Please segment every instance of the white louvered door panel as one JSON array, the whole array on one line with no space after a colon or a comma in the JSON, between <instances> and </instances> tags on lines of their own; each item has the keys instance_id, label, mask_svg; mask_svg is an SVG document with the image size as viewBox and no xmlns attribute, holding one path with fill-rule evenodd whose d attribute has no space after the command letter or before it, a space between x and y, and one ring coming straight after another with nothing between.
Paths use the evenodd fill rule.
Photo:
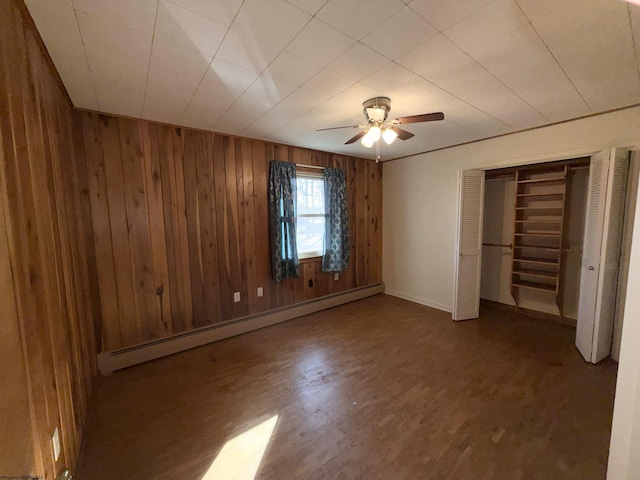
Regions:
<instances>
[{"instance_id":1,"label":"white louvered door panel","mask_svg":"<svg viewBox=\"0 0 640 480\"><path fill-rule=\"evenodd\" d=\"M615 313L620 254L624 221L624 212L628 172L629 167L628 152L624 150L616 150L609 170L602 245L602 251L598 283L599 283L594 330L593 348L591 362L597 363L611 354Z\"/></svg>"},{"instance_id":2,"label":"white louvered door panel","mask_svg":"<svg viewBox=\"0 0 640 480\"><path fill-rule=\"evenodd\" d=\"M479 299L481 272L482 232L484 193L484 171L476 170L460 171L459 186L459 217L456 256L456 269L453 316L453 320L464 320L479 317Z\"/></svg>"},{"instance_id":3,"label":"white louvered door panel","mask_svg":"<svg viewBox=\"0 0 640 480\"><path fill-rule=\"evenodd\" d=\"M583 246L576 334L576 346L584 358L590 362L593 348L593 332L595 323L598 282L605 204L610 151L604 151L591 157L584 232L583 237Z\"/></svg>"}]
</instances>

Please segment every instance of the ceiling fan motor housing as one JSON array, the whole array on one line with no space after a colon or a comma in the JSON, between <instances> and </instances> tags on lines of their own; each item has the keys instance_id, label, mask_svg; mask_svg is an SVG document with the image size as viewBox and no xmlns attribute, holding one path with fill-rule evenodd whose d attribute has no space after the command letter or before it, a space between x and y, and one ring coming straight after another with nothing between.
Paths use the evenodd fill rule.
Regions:
<instances>
[{"instance_id":1,"label":"ceiling fan motor housing","mask_svg":"<svg viewBox=\"0 0 640 480\"><path fill-rule=\"evenodd\" d=\"M374 97L363 102L363 112L369 124L380 124L386 120L391 107L391 101L389 97Z\"/></svg>"}]
</instances>

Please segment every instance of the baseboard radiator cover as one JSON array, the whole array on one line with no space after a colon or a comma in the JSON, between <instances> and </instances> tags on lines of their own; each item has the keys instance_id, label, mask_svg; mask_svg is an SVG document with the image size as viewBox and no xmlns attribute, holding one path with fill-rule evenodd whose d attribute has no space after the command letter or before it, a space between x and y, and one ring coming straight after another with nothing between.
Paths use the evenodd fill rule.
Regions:
<instances>
[{"instance_id":1,"label":"baseboard radiator cover","mask_svg":"<svg viewBox=\"0 0 640 480\"><path fill-rule=\"evenodd\" d=\"M117 370L146 362L238 335L273 325L330 308L385 292L384 282L358 288L258 314L231 320L181 333L167 337L112 351L98 353L98 367L101 374L106 376Z\"/></svg>"}]
</instances>

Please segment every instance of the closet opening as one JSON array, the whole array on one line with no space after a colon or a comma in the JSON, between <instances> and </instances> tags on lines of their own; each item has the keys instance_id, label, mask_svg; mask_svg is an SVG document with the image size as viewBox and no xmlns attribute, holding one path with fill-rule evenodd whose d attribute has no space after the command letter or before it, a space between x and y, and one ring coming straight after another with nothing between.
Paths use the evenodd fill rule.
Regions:
<instances>
[{"instance_id":1,"label":"closet opening","mask_svg":"<svg viewBox=\"0 0 640 480\"><path fill-rule=\"evenodd\" d=\"M640 156L621 149L611 149L589 157L485 170L483 179L468 176L468 172L461 172L461 205L465 204L465 178L472 178L477 183L480 203L479 210L480 246L477 265L477 298L479 302L518 311L525 314L570 325L576 328L576 346L587 362L596 363L610 355L617 361L620 343L630 246L640 170ZM465 255L461 247L457 285L463 285ZM469 229L462 216L465 210L461 207L461 230ZM462 247L464 235L459 233L459 242ZM457 292L457 301L464 296Z\"/></svg>"},{"instance_id":2,"label":"closet opening","mask_svg":"<svg viewBox=\"0 0 640 480\"><path fill-rule=\"evenodd\" d=\"M490 302L513 307L524 313L576 326L578 305L581 258L587 198L590 158L568 160L485 171L485 178L481 280L480 297L483 302Z\"/></svg>"}]
</instances>

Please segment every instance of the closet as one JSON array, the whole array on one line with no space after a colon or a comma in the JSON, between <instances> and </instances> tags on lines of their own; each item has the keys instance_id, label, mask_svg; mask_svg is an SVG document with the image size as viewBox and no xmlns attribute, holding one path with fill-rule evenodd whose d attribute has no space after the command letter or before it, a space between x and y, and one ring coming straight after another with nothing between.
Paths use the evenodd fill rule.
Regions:
<instances>
[{"instance_id":1,"label":"closet","mask_svg":"<svg viewBox=\"0 0 640 480\"><path fill-rule=\"evenodd\" d=\"M581 253L586 205L589 158L487 171L485 179L485 196L483 229L481 298L487 300L517 307L529 312L551 315L558 320L575 325L577 313Z\"/></svg>"}]
</instances>

